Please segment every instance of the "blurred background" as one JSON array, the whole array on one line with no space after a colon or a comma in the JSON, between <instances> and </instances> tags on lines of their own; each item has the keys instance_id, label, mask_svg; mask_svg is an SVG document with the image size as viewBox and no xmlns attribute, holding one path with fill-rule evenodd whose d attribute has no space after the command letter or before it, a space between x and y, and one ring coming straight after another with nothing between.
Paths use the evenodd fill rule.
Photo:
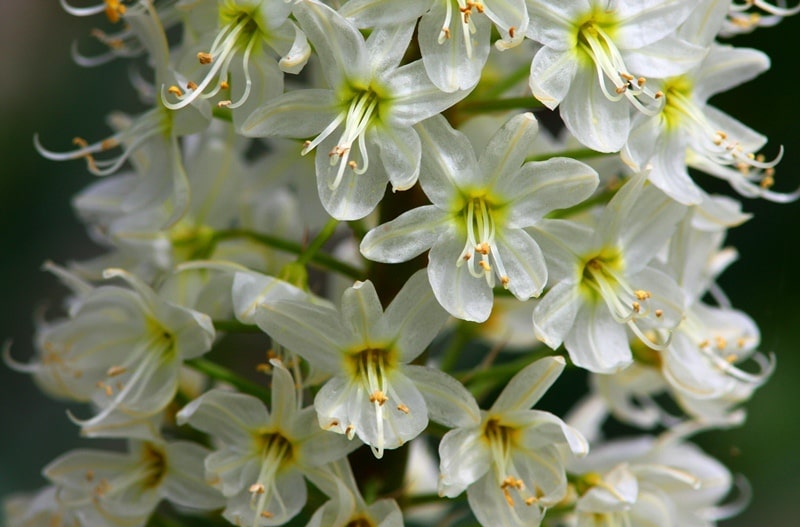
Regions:
<instances>
[{"instance_id":1,"label":"blurred background","mask_svg":"<svg viewBox=\"0 0 800 527\"><path fill-rule=\"evenodd\" d=\"M61 263L84 259L97 253L71 211L69 198L92 181L82 161L54 163L37 156L32 144L33 133L39 133L42 143L55 150L68 150L75 135L95 141L109 134L103 116L115 108L135 112L141 109L128 81L128 64L121 61L96 69L83 69L70 61L70 46L75 39L90 48L89 32L101 18L79 19L67 15L54 0L0 0L0 281L0 340L14 339L14 356L22 361L30 358L34 311L57 306L65 291L52 276L39 270L46 259ZM735 307L747 311L758 323L762 332L762 351L777 354L777 372L747 406L748 420L743 428L702 434L696 440L735 472L745 475L753 485L752 505L738 518L721 523L726 526L797 527L800 516L800 396L800 278L793 275L800 261L800 202L783 206L748 199L744 205L756 218L730 233L729 242L740 250L740 260L725 273L720 282ZM773 27L733 39L732 44L759 48L772 58L773 69L754 81L714 100L716 105L772 139L765 151L769 159L783 143L787 153L778 168L778 190L789 190L800 185L800 99L797 94L800 40L800 16ZM66 418L64 405L46 398L27 376L13 372L0 363L0 499L11 492L35 490L45 483L39 472L44 465L68 449L95 446L90 440L80 440L75 426ZM724 186L713 185L707 188L734 194Z\"/></svg>"}]
</instances>

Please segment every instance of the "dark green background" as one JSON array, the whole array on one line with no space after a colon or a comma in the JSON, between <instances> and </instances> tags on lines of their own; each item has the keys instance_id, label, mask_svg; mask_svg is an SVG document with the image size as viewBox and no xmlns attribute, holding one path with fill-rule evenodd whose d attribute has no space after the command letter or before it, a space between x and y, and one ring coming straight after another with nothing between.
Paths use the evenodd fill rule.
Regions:
<instances>
[{"instance_id":1,"label":"dark green background","mask_svg":"<svg viewBox=\"0 0 800 527\"><path fill-rule=\"evenodd\" d=\"M0 248L0 339L13 338L15 356L24 359L31 355L32 314L38 306L55 304L64 292L52 277L38 269L47 258L61 263L88 257L95 252L70 209L69 197L93 180L81 162L54 163L40 158L32 148L33 133L39 132L44 143L55 149L67 149L75 134L94 140L108 133L102 117L114 108L137 109L137 102L126 80L127 64L122 62L91 71L74 66L69 59L69 43L79 36L86 45L88 30L101 19L75 19L63 13L56 0L0 0ZM750 313L762 328L762 351L777 353L779 369L748 405L749 418L744 428L703 434L698 441L736 472L748 476L755 490L751 507L737 519L723 523L728 526L788 527L800 524L800 456L797 445L800 434L800 358L797 351L800 334L800 279L795 276L800 258L800 204L778 206L766 202L746 200L745 209L757 214L754 220L730 233L730 242L740 250L741 258L720 280L735 306ZM786 190L800 185L800 150L798 82L800 17L733 41L736 45L757 47L772 56L773 69L755 81L717 99L717 105L772 139L765 153L772 154L782 142L787 151L778 171L778 188ZM66 418L65 407L42 396L28 377L0 367L0 497L14 491L33 490L43 484L39 469L52 459L70 448L93 446L91 441L78 439L75 428Z\"/></svg>"}]
</instances>

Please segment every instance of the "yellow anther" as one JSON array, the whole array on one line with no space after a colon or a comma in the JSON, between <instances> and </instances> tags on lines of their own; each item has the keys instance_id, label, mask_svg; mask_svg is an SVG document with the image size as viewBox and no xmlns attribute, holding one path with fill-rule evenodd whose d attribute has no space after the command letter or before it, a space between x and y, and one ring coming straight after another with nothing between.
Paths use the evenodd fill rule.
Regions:
<instances>
[{"instance_id":1,"label":"yellow anther","mask_svg":"<svg viewBox=\"0 0 800 527\"><path fill-rule=\"evenodd\" d=\"M107 376L112 377L120 375L126 372L126 368L119 366L112 366L106 372Z\"/></svg>"},{"instance_id":2,"label":"yellow anther","mask_svg":"<svg viewBox=\"0 0 800 527\"><path fill-rule=\"evenodd\" d=\"M616 88L615 91L617 94L621 94L625 92L627 89L627 85L623 85Z\"/></svg>"},{"instance_id":3,"label":"yellow anther","mask_svg":"<svg viewBox=\"0 0 800 527\"><path fill-rule=\"evenodd\" d=\"M658 319L659 318L663 316L663 310L659 309L656 309L655 311L655 315Z\"/></svg>"},{"instance_id":4,"label":"yellow anther","mask_svg":"<svg viewBox=\"0 0 800 527\"><path fill-rule=\"evenodd\" d=\"M193 81L188 81L187 84L187 89L194 91L195 90L198 88L198 84Z\"/></svg>"},{"instance_id":5,"label":"yellow anther","mask_svg":"<svg viewBox=\"0 0 800 527\"><path fill-rule=\"evenodd\" d=\"M538 501L538 498L531 496L533 497L526 498L524 501L525 505L530 506L534 504Z\"/></svg>"},{"instance_id":6,"label":"yellow anther","mask_svg":"<svg viewBox=\"0 0 800 527\"><path fill-rule=\"evenodd\" d=\"M442 32L444 35L445 39L449 39L451 37L451 33L449 28L445 27L442 28Z\"/></svg>"},{"instance_id":7,"label":"yellow anther","mask_svg":"<svg viewBox=\"0 0 800 527\"><path fill-rule=\"evenodd\" d=\"M231 100L222 100L217 103L218 108L224 108L229 106L232 102Z\"/></svg>"},{"instance_id":8,"label":"yellow anther","mask_svg":"<svg viewBox=\"0 0 800 527\"><path fill-rule=\"evenodd\" d=\"M486 242L482 242L482 243L476 246L475 249L477 252L483 255L488 255L490 252L490 247Z\"/></svg>"},{"instance_id":9,"label":"yellow anther","mask_svg":"<svg viewBox=\"0 0 800 527\"><path fill-rule=\"evenodd\" d=\"M508 276L504 276L500 278L501 283L504 288L507 288L509 283L510 283L510 279Z\"/></svg>"},{"instance_id":10,"label":"yellow anther","mask_svg":"<svg viewBox=\"0 0 800 527\"><path fill-rule=\"evenodd\" d=\"M718 349L723 349L727 347L727 342L725 338L721 336L717 336L716 338L715 336L715 343Z\"/></svg>"},{"instance_id":11,"label":"yellow anther","mask_svg":"<svg viewBox=\"0 0 800 527\"><path fill-rule=\"evenodd\" d=\"M516 31L515 27L511 26L508 30L509 36L512 40L515 36Z\"/></svg>"},{"instance_id":12,"label":"yellow anther","mask_svg":"<svg viewBox=\"0 0 800 527\"><path fill-rule=\"evenodd\" d=\"M265 489L264 485L259 482L256 482L249 487L248 491L253 494L263 494L265 493Z\"/></svg>"},{"instance_id":13,"label":"yellow anther","mask_svg":"<svg viewBox=\"0 0 800 527\"><path fill-rule=\"evenodd\" d=\"M107 138L101 142L101 149L105 151L116 147L119 146L119 142L117 139L113 138Z\"/></svg>"},{"instance_id":14,"label":"yellow anther","mask_svg":"<svg viewBox=\"0 0 800 527\"><path fill-rule=\"evenodd\" d=\"M181 90L179 86L175 85L171 85L167 90L167 92L179 97L183 95L184 92Z\"/></svg>"},{"instance_id":15,"label":"yellow anther","mask_svg":"<svg viewBox=\"0 0 800 527\"><path fill-rule=\"evenodd\" d=\"M85 479L89 482L93 481L94 477L94 473L92 470L88 470L85 474Z\"/></svg>"},{"instance_id":16,"label":"yellow anther","mask_svg":"<svg viewBox=\"0 0 800 527\"><path fill-rule=\"evenodd\" d=\"M654 99L659 99L665 96L663 92L659 90L654 95Z\"/></svg>"},{"instance_id":17,"label":"yellow anther","mask_svg":"<svg viewBox=\"0 0 800 527\"><path fill-rule=\"evenodd\" d=\"M639 313L641 308L641 306L639 302L634 301L632 304L632 308L635 313Z\"/></svg>"},{"instance_id":18,"label":"yellow anther","mask_svg":"<svg viewBox=\"0 0 800 527\"><path fill-rule=\"evenodd\" d=\"M405 405L403 404L399 404L398 406L397 404L397 409L405 414L409 414L410 412L409 408Z\"/></svg>"},{"instance_id":19,"label":"yellow anther","mask_svg":"<svg viewBox=\"0 0 800 527\"><path fill-rule=\"evenodd\" d=\"M105 9L105 13L108 19L112 23L116 23L120 20L121 16L125 14L126 10L126 6L122 4L119 0L105 0L106 7Z\"/></svg>"},{"instance_id":20,"label":"yellow anther","mask_svg":"<svg viewBox=\"0 0 800 527\"><path fill-rule=\"evenodd\" d=\"M742 337L737 340L737 345L740 349L741 348L745 347L746 343L747 342L745 338Z\"/></svg>"},{"instance_id":21,"label":"yellow anther","mask_svg":"<svg viewBox=\"0 0 800 527\"><path fill-rule=\"evenodd\" d=\"M642 301L650 298L652 294L648 291L642 290L635 290L634 294L638 300Z\"/></svg>"},{"instance_id":22,"label":"yellow anther","mask_svg":"<svg viewBox=\"0 0 800 527\"><path fill-rule=\"evenodd\" d=\"M206 65L211 63L213 61L213 57L210 53L204 52L198 52L197 54L197 58L200 64Z\"/></svg>"},{"instance_id":23,"label":"yellow anther","mask_svg":"<svg viewBox=\"0 0 800 527\"><path fill-rule=\"evenodd\" d=\"M262 511L260 514L261 517L266 518L272 518L274 515L271 513L267 511Z\"/></svg>"},{"instance_id":24,"label":"yellow anther","mask_svg":"<svg viewBox=\"0 0 800 527\"><path fill-rule=\"evenodd\" d=\"M697 345L701 348L705 348L709 346L710 342L707 340L703 340Z\"/></svg>"},{"instance_id":25,"label":"yellow anther","mask_svg":"<svg viewBox=\"0 0 800 527\"><path fill-rule=\"evenodd\" d=\"M358 165L356 161L352 160L348 162L348 167L352 169L352 170L356 170L358 167Z\"/></svg>"},{"instance_id":26,"label":"yellow anther","mask_svg":"<svg viewBox=\"0 0 800 527\"><path fill-rule=\"evenodd\" d=\"M97 484L93 490L93 493L97 496L101 497L107 493L111 489L111 485L109 483L106 479L101 479L99 483Z\"/></svg>"},{"instance_id":27,"label":"yellow anther","mask_svg":"<svg viewBox=\"0 0 800 527\"><path fill-rule=\"evenodd\" d=\"M256 366L256 371L260 373L268 374L272 372L272 368L270 364L266 363L261 363Z\"/></svg>"},{"instance_id":28,"label":"yellow anther","mask_svg":"<svg viewBox=\"0 0 800 527\"><path fill-rule=\"evenodd\" d=\"M229 88L230 86L228 81L224 80L220 82L220 88L224 90L230 89Z\"/></svg>"},{"instance_id":29,"label":"yellow anther","mask_svg":"<svg viewBox=\"0 0 800 527\"><path fill-rule=\"evenodd\" d=\"M637 79L637 83L639 87L643 87L646 82L646 78L644 77L640 77Z\"/></svg>"},{"instance_id":30,"label":"yellow anther","mask_svg":"<svg viewBox=\"0 0 800 527\"><path fill-rule=\"evenodd\" d=\"M95 384L98 388L103 390L107 396L111 397L113 394L113 390L111 386L101 381L99 381Z\"/></svg>"},{"instance_id":31,"label":"yellow anther","mask_svg":"<svg viewBox=\"0 0 800 527\"><path fill-rule=\"evenodd\" d=\"M735 354L730 354L726 356L725 359L728 363L732 364L736 362L738 358Z\"/></svg>"},{"instance_id":32,"label":"yellow anther","mask_svg":"<svg viewBox=\"0 0 800 527\"><path fill-rule=\"evenodd\" d=\"M626 72L621 72L619 73L620 77L627 81L632 81L635 77L632 75Z\"/></svg>"},{"instance_id":33,"label":"yellow anther","mask_svg":"<svg viewBox=\"0 0 800 527\"><path fill-rule=\"evenodd\" d=\"M763 189L767 189L771 188L774 184L774 178L770 175L768 175L763 178L759 184L759 186Z\"/></svg>"},{"instance_id":34,"label":"yellow anther","mask_svg":"<svg viewBox=\"0 0 800 527\"><path fill-rule=\"evenodd\" d=\"M485 260L481 260L479 263L480 267L486 272L490 272L492 269L491 265L487 262Z\"/></svg>"},{"instance_id":35,"label":"yellow anther","mask_svg":"<svg viewBox=\"0 0 800 527\"><path fill-rule=\"evenodd\" d=\"M381 406L388 401L388 397L380 390L377 390L371 394L369 398L369 402L373 403L377 402Z\"/></svg>"}]
</instances>

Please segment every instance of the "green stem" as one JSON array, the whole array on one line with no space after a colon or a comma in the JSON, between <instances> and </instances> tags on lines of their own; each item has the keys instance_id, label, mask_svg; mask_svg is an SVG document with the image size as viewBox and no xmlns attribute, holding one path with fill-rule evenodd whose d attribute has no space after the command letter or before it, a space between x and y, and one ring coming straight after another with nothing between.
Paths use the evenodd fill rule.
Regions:
<instances>
[{"instance_id":1,"label":"green stem","mask_svg":"<svg viewBox=\"0 0 800 527\"><path fill-rule=\"evenodd\" d=\"M619 188L617 187L611 189L606 189L594 196L570 208L553 211L546 216L549 219L558 219L569 218L594 207L594 206L607 204L616 193Z\"/></svg>"},{"instance_id":2,"label":"green stem","mask_svg":"<svg viewBox=\"0 0 800 527\"><path fill-rule=\"evenodd\" d=\"M268 403L271 397L270 391L266 388L241 377L230 369L203 358L197 358L185 362L185 365L207 375L212 378L225 382L235 387L241 392L256 396Z\"/></svg>"},{"instance_id":3,"label":"green stem","mask_svg":"<svg viewBox=\"0 0 800 527\"><path fill-rule=\"evenodd\" d=\"M260 333L261 331L257 326L253 325L244 324L236 320L214 320L213 323L215 330L224 332L237 333Z\"/></svg>"},{"instance_id":4,"label":"green stem","mask_svg":"<svg viewBox=\"0 0 800 527\"><path fill-rule=\"evenodd\" d=\"M483 94L486 99L495 99L497 98L528 76L530 71L530 67L527 65L521 67L510 75L504 77L497 82L493 84L491 88L485 91Z\"/></svg>"},{"instance_id":5,"label":"green stem","mask_svg":"<svg viewBox=\"0 0 800 527\"><path fill-rule=\"evenodd\" d=\"M316 255L322 247L330 238L334 233L339 223L338 220L331 218L303 252L297 258L296 263L303 265L307 265L312 258Z\"/></svg>"},{"instance_id":6,"label":"green stem","mask_svg":"<svg viewBox=\"0 0 800 527\"><path fill-rule=\"evenodd\" d=\"M222 108L214 106L212 109L212 115L214 118L222 120L228 122L233 122L231 110L226 108Z\"/></svg>"},{"instance_id":7,"label":"green stem","mask_svg":"<svg viewBox=\"0 0 800 527\"><path fill-rule=\"evenodd\" d=\"M551 152L528 157L525 160L525 162L538 161L543 161L555 157L566 157L574 159L588 159L601 157L609 155L587 148L580 148L578 149L566 150L558 152Z\"/></svg>"},{"instance_id":8,"label":"green stem","mask_svg":"<svg viewBox=\"0 0 800 527\"><path fill-rule=\"evenodd\" d=\"M447 348L444 352L440 366L440 369L445 372L449 372L453 370L464 348L470 341L474 333L467 323L459 323L455 329L454 333Z\"/></svg>"},{"instance_id":9,"label":"green stem","mask_svg":"<svg viewBox=\"0 0 800 527\"><path fill-rule=\"evenodd\" d=\"M532 97L513 97L515 98L493 99L479 99L465 102L458 106L459 111L470 114L477 114L516 109L537 109L543 107L542 103Z\"/></svg>"},{"instance_id":10,"label":"green stem","mask_svg":"<svg viewBox=\"0 0 800 527\"><path fill-rule=\"evenodd\" d=\"M495 365L488 368L476 370L476 369L454 373L454 377L463 382L471 385L476 384L487 384L491 385L504 384L512 377L523 368L539 359L549 356L559 355L561 354L546 347L541 350L533 353L527 353L521 358L500 364Z\"/></svg>"},{"instance_id":11,"label":"green stem","mask_svg":"<svg viewBox=\"0 0 800 527\"><path fill-rule=\"evenodd\" d=\"M231 229L229 230L217 231L214 236L214 243L228 239L245 238L267 246L298 255L301 255L304 251L304 247L299 243L270 235L251 231L243 229ZM341 261L323 252L317 252L310 258L311 262L322 268L340 273L355 280L362 279L364 273L359 269L351 265Z\"/></svg>"}]
</instances>

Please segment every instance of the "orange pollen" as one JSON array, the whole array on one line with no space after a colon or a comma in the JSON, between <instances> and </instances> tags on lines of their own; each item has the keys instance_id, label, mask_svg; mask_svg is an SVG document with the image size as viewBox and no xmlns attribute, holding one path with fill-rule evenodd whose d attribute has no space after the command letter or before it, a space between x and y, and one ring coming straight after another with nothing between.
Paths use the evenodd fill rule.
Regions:
<instances>
[{"instance_id":1,"label":"orange pollen","mask_svg":"<svg viewBox=\"0 0 800 527\"><path fill-rule=\"evenodd\" d=\"M211 63L213 61L213 57L210 53L204 52L198 52L197 54L197 58L200 64L206 65Z\"/></svg>"},{"instance_id":2,"label":"orange pollen","mask_svg":"<svg viewBox=\"0 0 800 527\"><path fill-rule=\"evenodd\" d=\"M405 414L409 414L410 412L409 408L407 406L403 404L399 404L397 407L397 409Z\"/></svg>"},{"instance_id":3,"label":"orange pollen","mask_svg":"<svg viewBox=\"0 0 800 527\"><path fill-rule=\"evenodd\" d=\"M107 376L112 377L120 375L126 372L126 368L119 366L112 366L106 372Z\"/></svg>"},{"instance_id":4,"label":"orange pollen","mask_svg":"<svg viewBox=\"0 0 800 527\"><path fill-rule=\"evenodd\" d=\"M381 406L388 401L388 397L380 390L376 390L373 394L370 395L369 400L372 404L376 402Z\"/></svg>"},{"instance_id":5,"label":"orange pollen","mask_svg":"<svg viewBox=\"0 0 800 527\"><path fill-rule=\"evenodd\" d=\"M178 85L171 85L167 90L167 92L179 97L183 95L183 92Z\"/></svg>"},{"instance_id":6,"label":"orange pollen","mask_svg":"<svg viewBox=\"0 0 800 527\"><path fill-rule=\"evenodd\" d=\"M264 494L265 492L265 488L263 484L257 482L253 484L249 487L248 491L253 494Z\"/></svg>"}]
</instances>

